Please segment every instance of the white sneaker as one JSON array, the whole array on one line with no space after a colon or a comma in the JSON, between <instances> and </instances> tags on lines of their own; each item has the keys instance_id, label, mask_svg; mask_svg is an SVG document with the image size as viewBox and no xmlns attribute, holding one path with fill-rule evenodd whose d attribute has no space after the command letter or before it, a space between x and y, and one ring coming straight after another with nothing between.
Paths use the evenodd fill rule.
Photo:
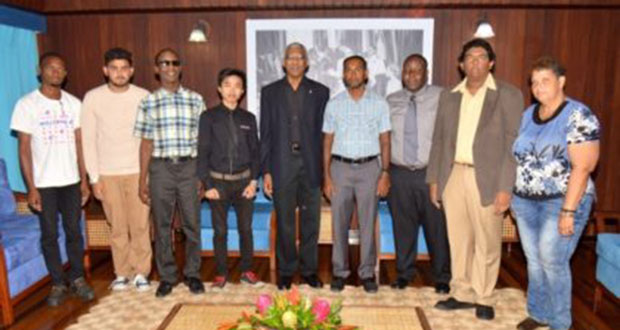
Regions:
<instances>
[{"instance_id":1,"label":"white sneaker","mask_svg":"<svg viewBox=\"0 0 620 330\"><path fill-rule=\"evenodd\" d=\"M141 292L148 291L150 288L150 283L148 279L144 276L141 274L137 274L134 278L133 283L136 288L137 291Z\"/></svg>"},{"instance_id":2,"label":"white sneaker","mask_svg":"<svg viewBox=\"0 0 620 330\"><path fill-rule=\"evenodd\" d=\"M110 284L110 289L113 291L122 291L128 289L129 281L129 279L125 277L121 276L117 276L115 280Z\"/></svg>"}]
</instances>

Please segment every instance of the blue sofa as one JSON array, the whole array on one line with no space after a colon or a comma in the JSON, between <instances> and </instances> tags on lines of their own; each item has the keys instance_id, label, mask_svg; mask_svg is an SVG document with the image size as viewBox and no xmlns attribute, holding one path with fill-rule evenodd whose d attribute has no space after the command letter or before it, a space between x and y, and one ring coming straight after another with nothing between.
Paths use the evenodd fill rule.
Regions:
<instances>
[{"instance_id":1,"label":"blue sofa","mask_svg":"<svg viewBox=\"0 0 620 330\"><path fill-rule=\"evenodd\" d=\"M275 252L275 216L272 215L273 205L271 201L267 199L260 190L255 200L252 225L254 249L254 257L269 257L270 263L271 282L275 281L275 271L276 267ZM212 225L211 210L207 201L203 201L201 205L201 234L202 256L214 256L213 245L214 230ZM239 235L237 229L237 217L232 206L228 213L228 230L227 239L229 256L240 256L239 247Z\"/></svg>"},{"instance_id":2,"label":"blue sofa","mask_svg":"<svg viewBox=\"0 0 620 330\"><path fill-rule=\"evenodd\" d=\"M3 323L6 327L14 322L14 306L36 290L46 284L49 280L48 272L43 257L40 244L40 228L37 216L29 213L26 200L17 202L14 193L10 188L7 179L6 166L4 160L0 158L0 302ZM65 246L65 233L59 220L59 243L63 264L67 261Z\"/></svg>"},{"instance_id":3,"label":"blue sofa","mask_svg":"<svg viewBox=\"0 0 620 330\"><path fill-rule=\"evenodd\" d=\"M614 233L602 233L597 235L596 252L598 256L596 267L596 279L606 287L611 292L617 297L620 297L620 234Z\"/></svg>"},{"instance_id":4,"label":"blue sofa","mask_svg":"<svg viewBox=\"0 0 620 330\"><path fill-rule=\"evenodd\" d=\"M613 295L617 302L620 295L620 233L617 232L617 224L614 231L607 233L606 220L615 220L616 224L620 222L620 212L605 212L602 211L593 213L596 220L597 235L596 250L597 257L596 270L596 282L593 306L594 313L596 312L600 304L603 294L603 288L607 289L606 291Z\"/></svg>"}]
</instances>

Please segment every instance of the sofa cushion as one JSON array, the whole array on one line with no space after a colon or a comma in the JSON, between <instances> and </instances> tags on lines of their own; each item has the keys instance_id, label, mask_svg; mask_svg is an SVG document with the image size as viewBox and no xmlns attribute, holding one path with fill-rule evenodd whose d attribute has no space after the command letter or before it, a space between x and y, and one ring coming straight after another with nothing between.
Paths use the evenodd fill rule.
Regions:
<instances>
[{"instance_id":1,"label":"sofa cushion","mask_svg":"<svg viewBox=\"0 0 620 330\"><path fill-rule=\"evenodd\" d=\"M43 255L41 254L22 264L20 264L8 273L10 297L12 298L43 278L44 276L48 275L48 271L46 267ZM61 247L60 251L61 261L63 264L67 262L68 258L65 249ZM62 243L63 247L64 243Z\"/></svg>"},{"instance_id":2,"label":"sofa cushion","mask_svg":"<svg viewBox=\"0 0 620 330\"><path fill-rule=\"evenodd\" d=\"M2 242L4 249L5 258L7 270L9 272L18 266L34 258L41 253L40 244L40 237L39 222L36 216L32 215L22 215L15 214L3 216L0 222L0 231L2 234Z\"/></svg>"},{"instance_id":3,"label":"sofa cushion","mask_svg":"<svg viewBox=\"0 0 620 330\"><path fill-rule=\"evenodd\" d=\"M42 254L40 239L41 235L38 217L34 215L30 215L12 214L14 215L2 216L0 219L0 230L5 257L6 266L8 272L33 259ZM59 218L58 225L58 241L62 251L64 249L65 235Z\"/></svg>"},{"instance_id":4,"label":"sofa cushion","mask_svg":"<svg viewBox=\"0 0 620 330\"><path fill-rule=\"evenodd\" d=\"M13 192L10 188L8 181L6 165L4 159L0 159L0 215L7 215L15 213L16 208L16 204Z\"/></svg>"},{"instance_id":5,"label":"sofa cushion","mask_svg":"<svg viewBox=\"0 0 620 330\"><path fill-rule=\"evenodd\" d=\"M599 257L606 260L613 265L617 265L619 271L620 273L620 234L608 233L600 233L597 237L596 251Z\"/></svg>"}]
</instances>

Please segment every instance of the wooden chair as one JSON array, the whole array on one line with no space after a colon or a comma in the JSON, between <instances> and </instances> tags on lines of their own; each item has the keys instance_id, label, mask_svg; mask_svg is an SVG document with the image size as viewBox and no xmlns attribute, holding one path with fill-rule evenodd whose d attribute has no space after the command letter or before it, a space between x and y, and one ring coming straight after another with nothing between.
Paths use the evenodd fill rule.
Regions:
<instances>
[{"instance_id":1,"label":"wooden chair","mask_svg":"<svg viewBox=\"0 0 620 330\"><path fill-rule=\"evenodd\" d=\"M595 211L593 215L595 219L597 234L615 233L619 236L613 236L607 235L607 238L615 238L616 240L620 239L620 229L620 211ZM618 297L600 282L601 276L600 272L604 268L608 271L611 265L608 260L602 260L599 249L603 248L602 247L599 241L601 236L597 235L597 254L599 254L597 260L597 268L596 273L597 277L594 294L593 305L593 311L596 313L600 305L604 291L618 303ZM615 222L613 226L607 226L607 220L612 220ZM620 253L620 249L610 252L617 254ZM620 265L615 264L616 268ZM616 275L620 276L620 272Z\"/></svg>"}]
</instances>

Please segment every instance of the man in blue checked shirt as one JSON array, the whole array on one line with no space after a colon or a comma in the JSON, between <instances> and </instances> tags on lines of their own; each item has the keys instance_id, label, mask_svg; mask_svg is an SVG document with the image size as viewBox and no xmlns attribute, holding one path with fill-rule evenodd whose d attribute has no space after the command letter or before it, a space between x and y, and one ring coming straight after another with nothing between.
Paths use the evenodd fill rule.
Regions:
<instances>
[{"instance_id":1,"label":"man in blue checked shirt","mask_svg":"<svg viewBox=\"0 0 620 330\"><path fill-rule=\"evenodd\" d=\"M159 79L161 87L144 98L139 105L134 134L141 139L139 192L141 200L145 203L151 205L156 229L155 259L161 281L156 293L156 297L163 297L169 294L177 282L177 269L172 250L170 230L175 203L178 203L182 219L182 227L186 237L186 246L184 274L184 282L193 294L204 293L204 287L200 279L201 251L199 206L201 187L196 173L199 117L206 108L203 99L199 94L181 86L180 79L182 68L178 54L174 50L167 48L160 51L155 58L155 72Z\"/></svg>"},{"instance_id":2,"label":"man in blue checked shirt","mask_svg":"<svg viewBox=\"0 0 620 330\"><path fill-rule=\"evenodd\" d=\"M387 195L390 185L388 169L390 161L390 122L389 107L385 99L367 90L368 75L367 64L362 56L352 56L344 59L343 70L344 83L347 90L335 96L327 105L323 124L324 140L323 154L324 158L324 193L331 200L333 228L333 251L332 258L333 268L332 291L342 291L350 273L348 258L348 235L349 225L354 205L357 207L360 235L361 261L358 272L365 291L371 293L377 292L378 288L374 274L377 256L374 233L378 199Z\"/></svg>"}]
</instances>

